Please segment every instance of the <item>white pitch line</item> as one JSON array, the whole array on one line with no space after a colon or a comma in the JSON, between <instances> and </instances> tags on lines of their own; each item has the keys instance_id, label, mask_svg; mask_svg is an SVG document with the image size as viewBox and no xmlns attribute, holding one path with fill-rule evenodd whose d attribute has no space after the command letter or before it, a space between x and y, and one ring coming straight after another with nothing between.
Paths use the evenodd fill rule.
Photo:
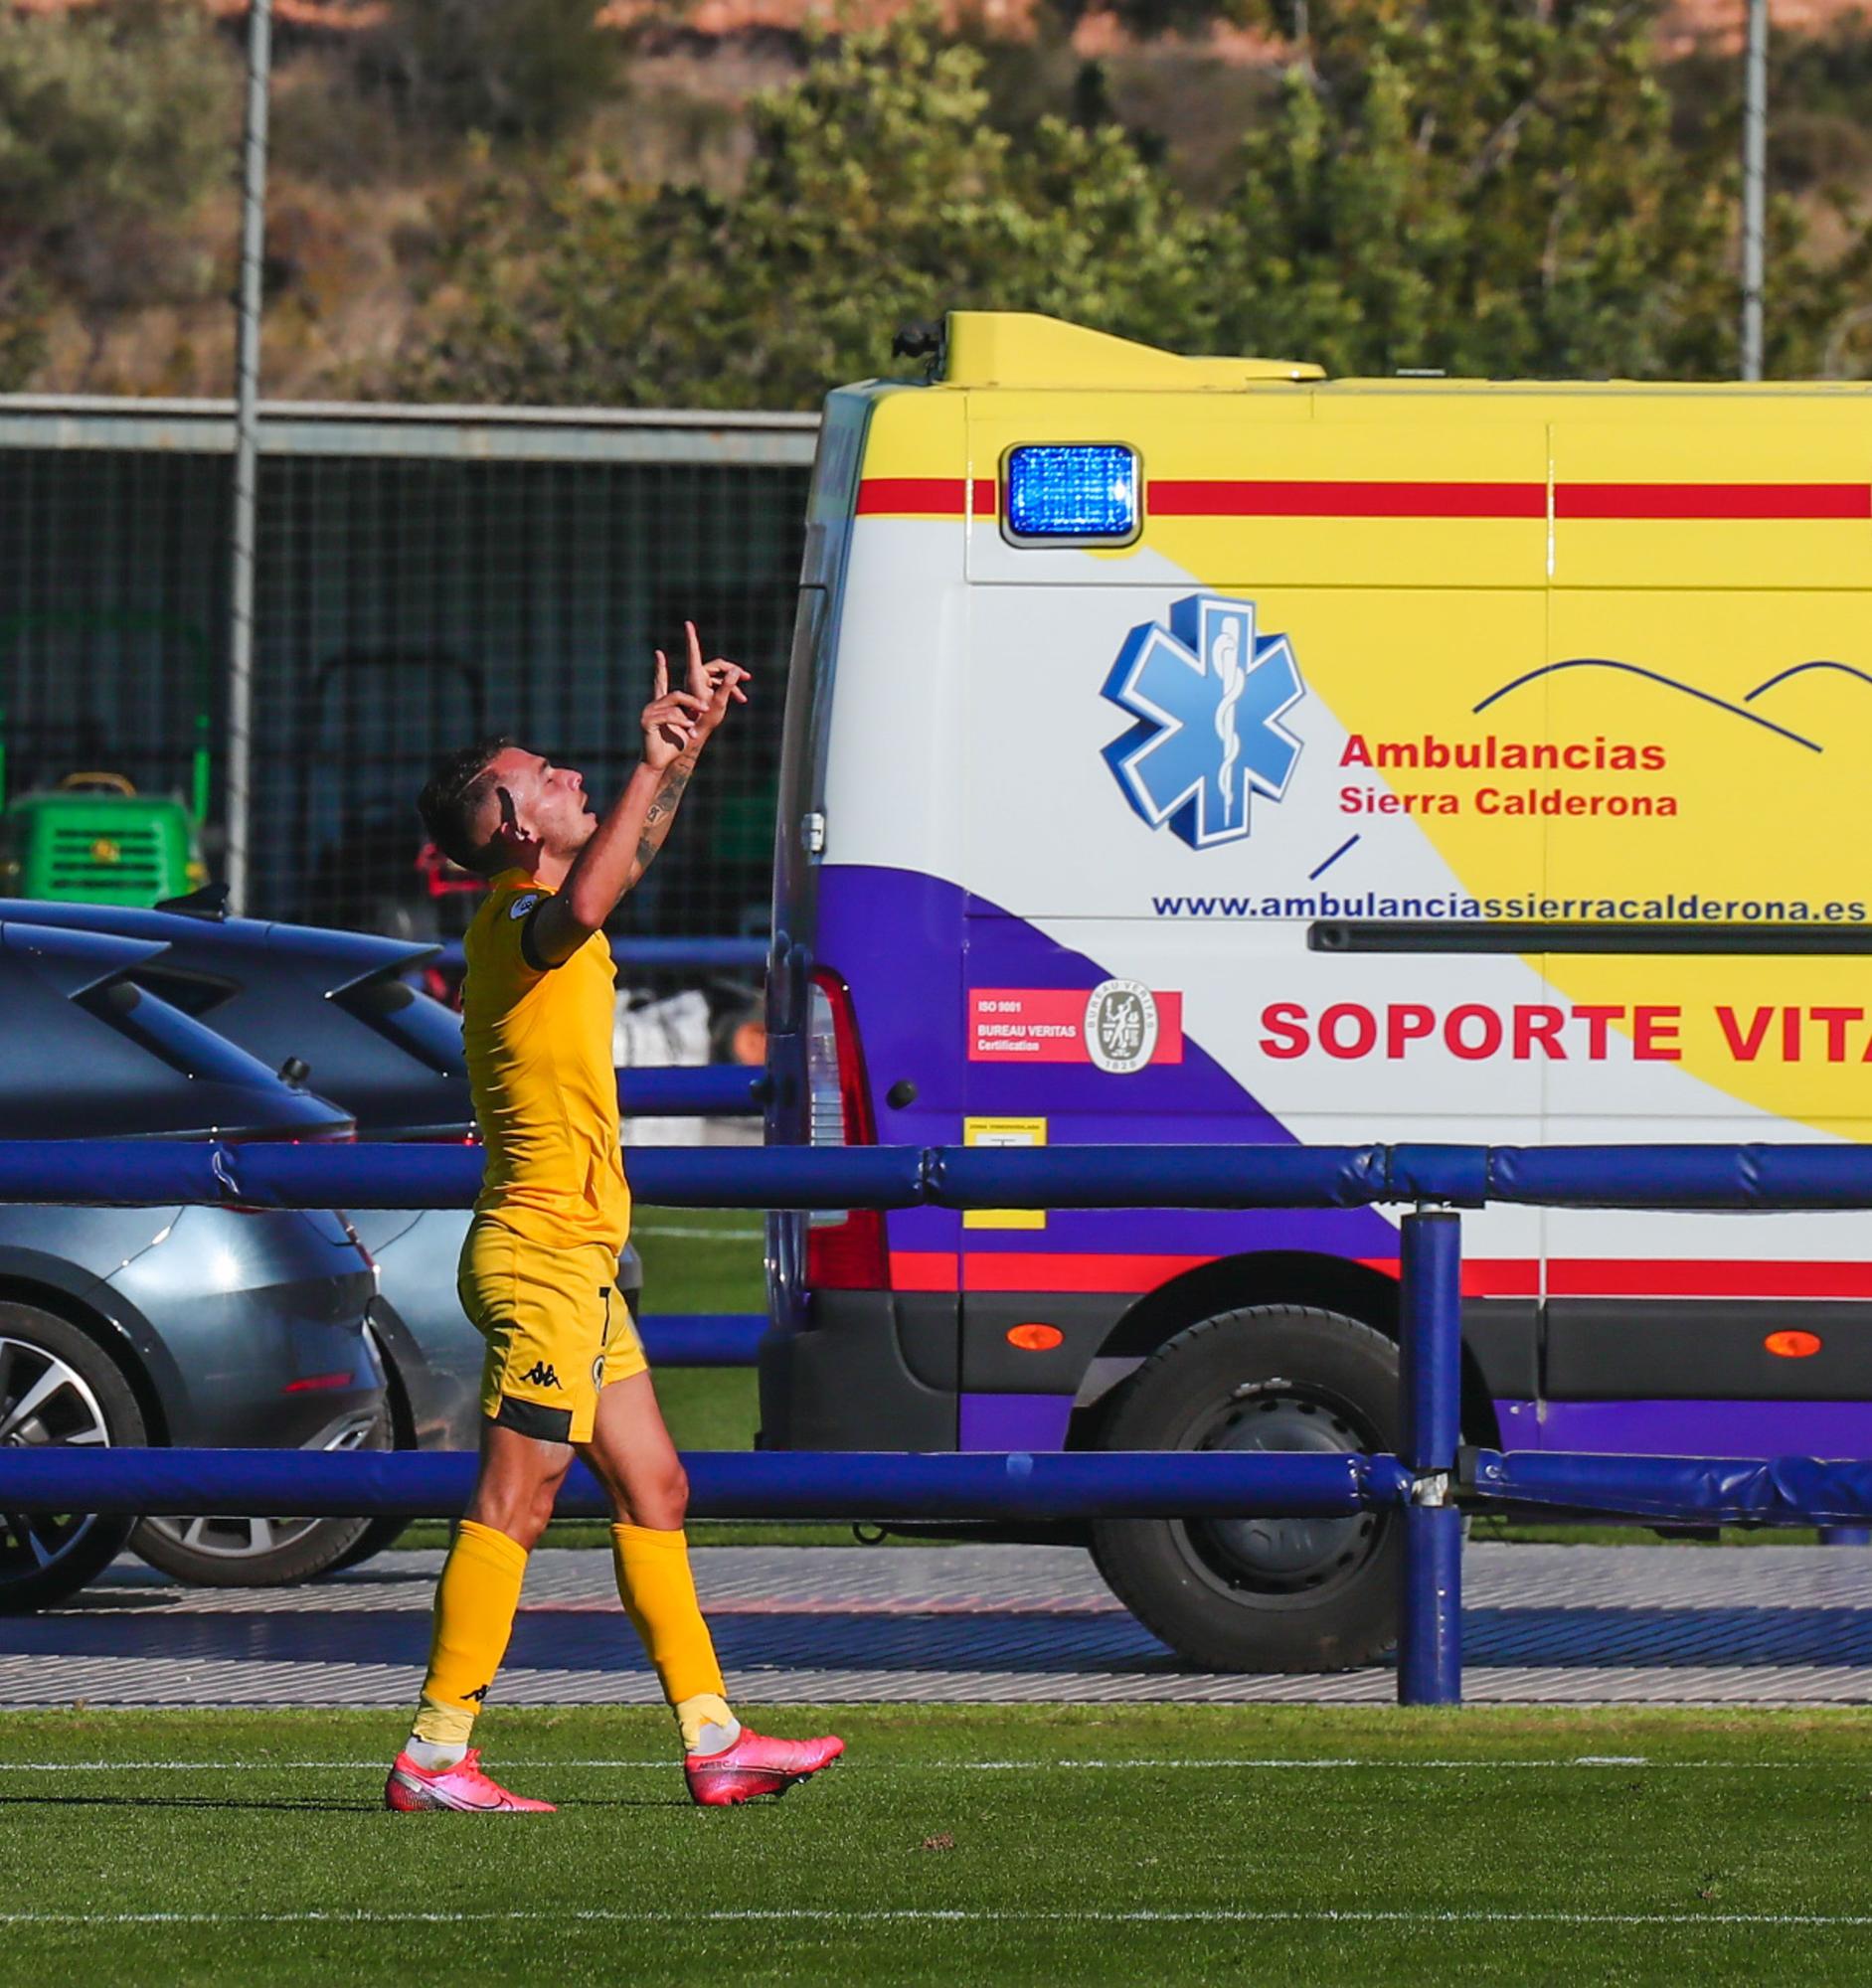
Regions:
<instances>
[{"instance_id":1,"label":"white pitch line","mask_svg":"<svg viewBox=\"0 0 1872 1988\"><path fill-rule=\"evenodd\" d=\"M1831 1767L1831 1761L1694 1759L1665 1761L1616 1755L1543 1759L1437 1758L1424 1760L1329 1757L1161 1758L1157 1757L975 1760L971 1761L841 1762L841 1774L850 1771L1002 1772L1074 1770L1411 1771L1532 1770L1786 1771ZM367 1760L155 1760L0 1761L0 1772L110 1772L125 1775L163 1771L348 1771L387 1767L388 1754ZM679 1763L673 1758L629 1758L506 1759L504 1769L544 1773L560 1769L662 1769Z\"/></svg>"},{"instance_id":2,"label":"white pitch line","mask_svg":"<svg viewBox=\"0 0 1872 1988\"><path fill-rule=\"evenodd\" d=\"M1872 1925L1872 1914L1632 1912L1461 1909L1100 1909L1040 1911L944 1908L755 1908L694 1911L596 1907L565 1910L518 1908L484 1911L312 1910L279 1912L0 1912L0 1925L344 1925L565 1922L667 1924L777 1922L857 1924L881 1923L1184 1924L1400 1924L1423 1925L1508 1924L1642 1927L1769 1926L1784 1928L1864 1928Z\"/></svg>"},{"instance_id":3,"label":"white pitch line","mask_svg":"<svg viewBox=\"0 0 1872 1988\"><path fill-rule=\"evenodd\" d=\"M114 1772L129 1778L139 1773L157 1771L238 1771L247 1772L387 1770L392 1756L388 1752L371 1759L347 1760L161 1760L0 1761L0 1772ZM661 1768L681 1765L678 1757L671 1756L657 1759L585 1759L542 1761L505 1761L503 1767L533 1772L565 1767L596 1768Z\"/></svg>"}]
</instances>

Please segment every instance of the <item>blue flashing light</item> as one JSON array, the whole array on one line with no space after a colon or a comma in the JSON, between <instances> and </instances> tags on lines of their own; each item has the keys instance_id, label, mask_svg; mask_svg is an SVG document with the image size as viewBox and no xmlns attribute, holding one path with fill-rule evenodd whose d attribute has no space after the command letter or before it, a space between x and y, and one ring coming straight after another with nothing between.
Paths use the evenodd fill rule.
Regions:
<instances>
[{"instance_id":1,"label":"blue flashing light","mask_svg":"<svg viewBox=\"0 0 1872 1988\"><path fill-rule=\"evenodd\" d=\"M1137 456L1129 446L1099 444L1020 445L1009 452L1006 465L1006 528L1016 541L1122 541L1134 535L1138 520Z\"/></svg>"}]
</instances>

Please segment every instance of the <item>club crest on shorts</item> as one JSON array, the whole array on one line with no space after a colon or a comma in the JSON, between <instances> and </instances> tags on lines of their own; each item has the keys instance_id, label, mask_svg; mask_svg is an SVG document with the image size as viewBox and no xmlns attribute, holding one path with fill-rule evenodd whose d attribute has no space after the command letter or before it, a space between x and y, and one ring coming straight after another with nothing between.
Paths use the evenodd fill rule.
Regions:
<instances>
[{"instance_id":1,"label":"club crest on shorts","mask_svg":"<svg viewBox=\"0 0 1872 1988\"><path fill-rule=\"evenodd\" d=\"M510 907L508 913L510 919L518 920L523 917L539 903L542 894L535 892L524 894L516 899Z\"/></svg>"}]
</instances>

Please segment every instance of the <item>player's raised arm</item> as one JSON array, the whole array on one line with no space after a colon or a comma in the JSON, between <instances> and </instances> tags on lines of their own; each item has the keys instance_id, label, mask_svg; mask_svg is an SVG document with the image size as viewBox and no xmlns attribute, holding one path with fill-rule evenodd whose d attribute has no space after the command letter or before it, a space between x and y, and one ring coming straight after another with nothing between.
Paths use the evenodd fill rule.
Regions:
<instances>
[{"instance_id":1,"label":"player's raised arm","mask_svg":"<svg viewBox=\"0 0 1872 1988\"><path fill-rule=\"evenodd\" d=\"M657 650L652 697L640 716L644 742L642 760L574 861L559 892L542 904L532 923L529 949L538 963L550 967L563 963L601 925L624 894L640 879L666 838L703 746L725 718L731 703L745 703L749 672L720 657L706 663L695 624L685 622L688 650L685 690L670 690L667 656Z\"/></svg>"}]
</instances>

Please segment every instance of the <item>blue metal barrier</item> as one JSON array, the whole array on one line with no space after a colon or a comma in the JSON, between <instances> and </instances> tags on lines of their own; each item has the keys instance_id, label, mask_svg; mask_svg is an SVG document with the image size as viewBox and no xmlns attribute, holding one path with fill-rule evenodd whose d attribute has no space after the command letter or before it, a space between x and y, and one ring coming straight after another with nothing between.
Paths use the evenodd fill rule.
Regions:
<instances>
[{"instance_id":1,"label":"blue metal barrier","mask_svg":"<svg viewBox=\"0 0 1872 1988\"><path fill-rule=\"evenodd\" d=\"M619 937L611 940L612 959L619 965L641 968L764 971L767 963L770 943L763 938L701 938ZM431 959L435 965L457 969L464 964L461 940L444 941Z\"/></svg>"},{"instance_id":2,"label":"blue metal barrier","mask_svg":"<svg viewBox=\"0 0 1872 1988\"><path fill-rule=\"evenodd\" d=\"M1460 1697L1460 1517L1456 1497L1664 1521L1862 1524L1872 1519L1872 1460L1669 1458L1457 1451L1460 1393L1460 1208L1497 1200L1572 1208L1872 1209L1872 1148L1828 1146L1649 1146L1548 1149L1371 1145L1339 1148L1183 1146L1025 1150L874 1148L636 1149L630 1171L639 1198L671 1205L805 1209L943 1207L1336 1207L1415 1202L1402 1220L1400 1436L1397 1456L1298 1453L986 1454L703 1453L688 1458L696 1516L1061 1519L1341 1514L1399 1507L1405 1537L1398 1695L1403 1704L1452 1704ZM337 1207L465 1206L480 1185L481 1153L458 1147L71 1141L0 1144L0 1201ZM470 1455L0 1448L0 1509L158 1513L281 1510L318 1514L445 1515L462 1509L476 1464ZM693 1334L691 1351L745 1349L749 1320L654 1321ZM603 1510L595 1485L581 1477L560 1507L570 1514Z\"/></svg>"},{"instance_id":3,"label":"blue metal barrier","mask_svg":"<svg viewBox=\"0 0 1872 1988\"><path fill-rule=\"evenodd\" d=\"M1476 1450L1464 1456L1463 1489L1479 1499L1664 1521L1692 1519L1704 1524L1852 1525L1872 1521L1872 1460L1823 1460L1799 1457L1757 1459L1640 1456Z\"/></svg>"},{"instance_id":4,"label":"blue metal barrier","mask_svg":"<svg viewBox=\"0 0 1872 1988\"><path fill-rule=\"evenodd\" d=\"M1394 1458L1312 1452L906 1453L900 1452L687 1452L692 1517L871 1520L1339 1516L1403 1501L1409 1478ZM456 1517L465 1509L479 1461L472 1453L50 1447L0 1449L0 1494L8 1508L148 1515L287 1511L304 1516ZM555 1509L562 1518L607 1516L610 1509L595 1478L578 1465Z\"/></svg>"},{"instance_id":5,"label":"blue metal barrier","mask_svg":"<svg viewBox=\"0 0 1872 1988\"><path fill-rule=\"evenodd\" d=\"M643 1116L670 1115L750 1115L761 1111L767 1092L767 1079L763 1070L733 1064L694 1066L639 1066L620 1068L616 1073L620 1107L628 1114Z\"/></svg>"},{"instance_id":6,"label":"blue metal barrier","mask_svg":"<svg viewBox=\"0 0 1872 1988\"><path fill-rule=\"evenodd\" d=\"M1467 1148L1413 1145L1339 1147L1165 1145L1031 1149L869 1147L635 1148L628 1165L636 1199L667 1206L807 1209L945 1207L1117 1208L1343 1208L1402 1203L1475 1207L1491 1201L1573 1208L1660 1208L1758 1212L1872 1209L1872 1147L1716 1145L1604 1148ZM0 1141L0 1201L141 1206L181 1203L283 1207L407 1208L467 1206L479 1189L482 1150L454 1145L120 1140Z\"/></svg>"},{"instance_id":7,"label":"blue metal barrier","mask_svg":"<svg viewBox=\"0 0 1872 1988\"><path fill-rule=\"evenodd\" d=\"M654 1366L693 1368L745 1368L754 1364L760 1340L768 1326L766 1314L645 1314L636 1323L647 1355Z\"/></svg>"}]
</instances>

